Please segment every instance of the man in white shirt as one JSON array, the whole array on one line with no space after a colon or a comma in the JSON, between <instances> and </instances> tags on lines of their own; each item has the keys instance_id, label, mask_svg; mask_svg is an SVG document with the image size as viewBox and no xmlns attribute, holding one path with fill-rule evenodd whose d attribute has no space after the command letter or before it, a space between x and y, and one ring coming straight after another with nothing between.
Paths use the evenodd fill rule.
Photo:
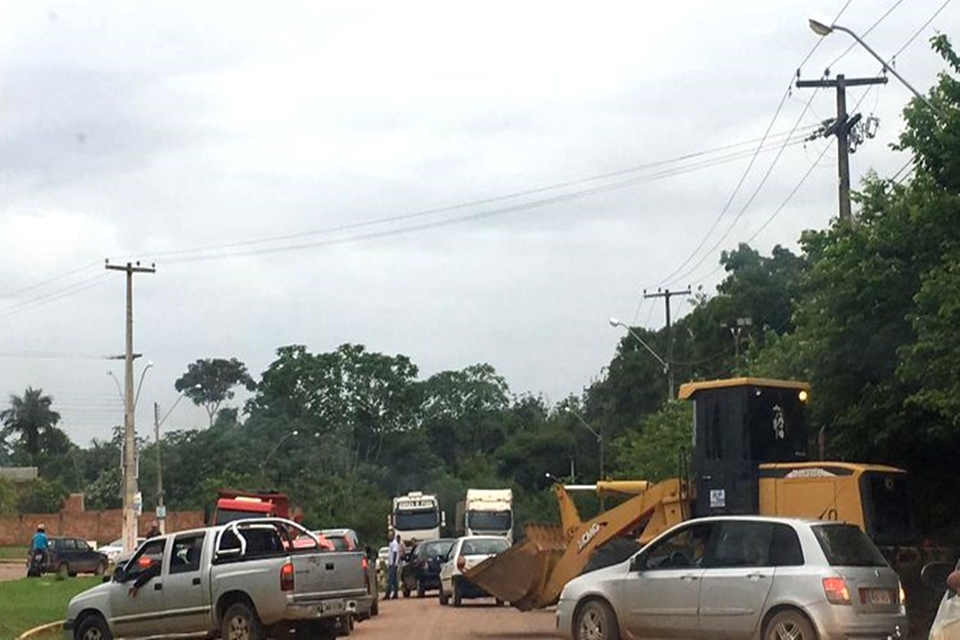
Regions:
<instances>
[{"instance_id":1,"label":"man in white shirt","mask_svg":"<svg viewBox=\"0 0 960 640\"><path fill-rule=\"evenodd\" d=\"M387 586L384 599L390 599L392 594L392 599L397 599L399 590L398 575L402 549L400 533L396 533L395 537L389 542L388 565L388 575Z\"/></svg>"}]
</instances>

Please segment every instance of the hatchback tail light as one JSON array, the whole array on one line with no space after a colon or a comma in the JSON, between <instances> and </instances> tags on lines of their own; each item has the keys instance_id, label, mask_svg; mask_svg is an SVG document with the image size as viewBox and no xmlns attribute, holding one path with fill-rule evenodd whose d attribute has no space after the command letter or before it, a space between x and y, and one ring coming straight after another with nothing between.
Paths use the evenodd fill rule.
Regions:
<instances>
[{"instance_id":1,"label":"hatchback tail light","mask_svg":"<svg viewBox=\"0 0 960 640\"><path fill-rule=\"evenodd\" d=\"M839 605L850 605L851 601L849 591L843 579L838 577L832 577L830 578L823 578L822 583L827 600L832 604Z\"/></svg>"},{"instance_id":2,"label":"hatchback tail light","mask_svg":"<svg viewBox=\"0 0 960 640\"><path fill-rule=\"evenodd\" d=\"M294 566L290 561L281 566L280 575L280 585L281 591L294 591Z\"/></svg>"},{"instance_id":3,"label":"hatchback tail light","mask_svg":"<svg viewBox=\"0 0 960 640\"><path fill-rule=\"evenodd\" d=\"M457 559L456 564L458 570L463 571L465 567L466 561L465 557L460 555Z\"/></svg>"}]
</instances>

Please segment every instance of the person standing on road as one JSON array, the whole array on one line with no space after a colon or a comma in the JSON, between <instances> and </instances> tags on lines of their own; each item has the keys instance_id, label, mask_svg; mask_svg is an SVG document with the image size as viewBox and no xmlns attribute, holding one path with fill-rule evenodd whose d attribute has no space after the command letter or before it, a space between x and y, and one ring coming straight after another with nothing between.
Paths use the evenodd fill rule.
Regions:
<instances>
[{"instance_id":1,"label":"person standing on road","mask_svg":"<svg viewBox=\"0 0 960 640\"><path fill-rule=\"evenodd\" d=\"M399 565L402 547L401 546L401 536L397 532L394 539L389 542L388 564L388 573L387 588L385 594L384 599L390 599L392 594L392 599L397 599L399 590L398 577Z\"/></svg>"},{"instance_id":2,"label":"person standing on road","mask_svg":"<svg viewBox=\"0 0 960 640\"><path fill-rule=\"evenodd\" d=\"M152 538L161 535L161 530L160 532L159 524L157 520L152 520L150 529L146 532L145 537L148 538Z\"/></svg>"}]
</instances>

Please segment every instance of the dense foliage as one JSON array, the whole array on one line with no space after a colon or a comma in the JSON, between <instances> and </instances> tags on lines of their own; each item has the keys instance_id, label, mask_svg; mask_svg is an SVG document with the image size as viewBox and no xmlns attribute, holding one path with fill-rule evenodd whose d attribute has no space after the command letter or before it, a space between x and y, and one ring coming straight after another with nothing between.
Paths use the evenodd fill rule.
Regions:
<instances>
[{"instance_id":1,"label":"dense foliage","mask_svg":"<svg viewBox=\"0 0 960 640\"><path fill-rule=\"evenodd\" d=\"M937 112L918 100L905 108L907 124L898 146L912 154L914 175L901 183L870 175L862 186L855 220L802 234L800 256L777 246L768 258L745 244L719 257L726 274L713 297L697 292L693 311L676 322L671 333L635 327L624 335L602 378L552 407L536 396L515 394L490 365L481 363L421 379L416 364L404 355L371 352L361 345L345 344L329 353L313 353L304 345L283 346L256 383L237 360L196 360L175 386L211 413L207 428L166 433L162 441L165 499L170 508L209 508L217 487L274 488L288 492L304 510L307 523L317 526L350 525L371 541L383 540L390 495L421 489L440 495L451 523L454 505L468 486L514 487L519 522L557 518L545 473L584 483L605 477L660 479L676 473L680 449L691 446L689 405L668 400L664 370L637 338L661 354L671 353L677 382L745 374L808 380L813 385L811 428L825 427L829 457L902 466L912 475L921 530L935 533L958 520L947 499L958 490L952 464L960 452L960 190L960 62L942 35L933 42L949 67L928 95ZM49 397L29 388L5 413L0 462L39 462L45 482L24 493L0 482L0 511L8 512L55 500L57 491L84 489L92 506L119 505L119 435L81 450L60 437L49 401L46 420L24 420L24 408ZM140 484L150 509L155 498L155 442L141 447ZM222 407L238 385L253 390L244 407Z\"/></svg>"}]
</instances>

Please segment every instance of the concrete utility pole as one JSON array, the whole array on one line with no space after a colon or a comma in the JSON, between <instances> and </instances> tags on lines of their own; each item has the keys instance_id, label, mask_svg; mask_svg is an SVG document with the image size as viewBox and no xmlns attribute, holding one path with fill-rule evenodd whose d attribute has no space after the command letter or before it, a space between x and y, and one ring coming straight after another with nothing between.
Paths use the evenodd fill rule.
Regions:
<instances>
[{"instance_id":1,"label":"concrete utility pole","mask_svg":"<svg viewBox=\"0 0 960 640\"><path fill-rule=\"evenodd\" d=\"M836 100L837 108L836 120L823 130L822 137L836 136L838 144L839 211L839 217L841 221L849 221L851 217L850 186L849 155L849 134L861 118L860 113L850 117L846 112L845 87L881 84L887 84L887 77L867 78L854 78L848 79L842 74L838 74L834 80L797 80L796 84L797 88L836 88L837 92Z\"/></svg>"},{"instance_id":2,"label":"concrete utility pole","mask_svg":"<svg viewBox=\"0 0 960 640\"><path fill-rule=\"evenodd\" d=\"M154 401L155 439L157 470L157 491L156 514L161 533L166 533L165 528L165 514L164 495L162 477L160 435L160 427L161 421L159 415L159 404Z\"/></svg>"},{"instance_id":3,"label":"concrete utility pole","mask_svg":"<svg viewBox=\"0 0 960 640\"><path fill-rule=\"evenodd\" d=\"M676 400L674 372L672 367L673 355L673 337L671 329L671 312L670 297L678 295L690 295L692 291L688 288L681 291L672 291L668 289L662 290L649 294L644 290L643 295L645 299L650 298L664 298L665 303L666 323L668 342L668 348L666 360L669 400Z\"/></svg>"},{"instance_id":4,"label":"concrete utility pole","mask_svg":"<svg viewBox=\"0 0 960 640\"><path fill-rule=\"evenodd\" d=\"M126 275L126 329L124 415L123 484L123 520L122 533L124 554L130 554L135 550L137 537L137 515L135 511L135 503L137 491L135 426L134 419L135 405L133 363L134 358L133 345L133 274L138 273L155 273L155 266L143 267L138 264L134 265L128 262L124 265L105 264L107 270L125 271Z\"/></svg>"}]
</instances>

